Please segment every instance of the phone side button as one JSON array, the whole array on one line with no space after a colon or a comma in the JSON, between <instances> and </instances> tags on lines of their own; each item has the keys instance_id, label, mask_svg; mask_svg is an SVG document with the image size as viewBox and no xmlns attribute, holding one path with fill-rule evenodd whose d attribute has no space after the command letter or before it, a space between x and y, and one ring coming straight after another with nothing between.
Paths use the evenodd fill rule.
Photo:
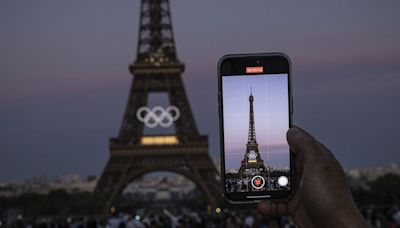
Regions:
<instances>
[{"instance_id":1,"label":"phone side button","mask_svg":"<svg viewBox=\"0 0 400 228\"><path fill-rule=\"evenodd\" d=\"M294 96L291 96L290 99L290 114L293 115L294 113L293 97Z\"/></svg>"}]
</instances>

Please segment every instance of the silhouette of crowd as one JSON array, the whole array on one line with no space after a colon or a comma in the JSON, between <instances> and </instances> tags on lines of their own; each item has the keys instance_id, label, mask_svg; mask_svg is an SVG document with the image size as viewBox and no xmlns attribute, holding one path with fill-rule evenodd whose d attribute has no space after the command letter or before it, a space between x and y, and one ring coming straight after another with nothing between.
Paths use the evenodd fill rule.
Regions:
<instances>
[{"instance_id":1,"label":"silhouette of crowd","mask_svg":"<svg viewBox=\"0 0 400 228\"><path fill-rule=\"evenodd\" d=\"M166 227L177 228L188 228L205 227L214 228L225 227L229 228L242 227L246 228L277 227L282 227L286 228L297 227L292 219L286 216L266 219L262 220L256 211L234 211L225 209L219 213L213 212L184 210L176 214L166 210L157 213L145 212L136 214L122 213L116 213L107 217L101 216L82 216L60 217L47 217L30 219L26 218L19 218L9 224L5 224L4 221L0 221L0 227L49 228L64 228L90 228L94 227L115 228L162 228ZM395 205L389 206L381 206L372 205L360 208L366 220L371 227L381 228L391 228L400 227L400 211L399 207Z\"/></svg>"}]
</instances>

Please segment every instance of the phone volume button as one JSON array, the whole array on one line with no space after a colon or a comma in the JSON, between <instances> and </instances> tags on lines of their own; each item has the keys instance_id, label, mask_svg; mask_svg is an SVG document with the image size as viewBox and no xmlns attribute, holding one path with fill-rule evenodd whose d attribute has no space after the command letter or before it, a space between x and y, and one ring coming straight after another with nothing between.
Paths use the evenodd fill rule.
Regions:
<instances>
[{"instance_id":1,"label":"phone volume button","mask_svg":"<svg viewBox=\"0 0 400 228\"><path fill-rule=\"evenodd\" d=\"M294 96L291 96L290 99L290 114L292 114L293 116L294 112L293 97Z\"/></svg>"}]
</instances>

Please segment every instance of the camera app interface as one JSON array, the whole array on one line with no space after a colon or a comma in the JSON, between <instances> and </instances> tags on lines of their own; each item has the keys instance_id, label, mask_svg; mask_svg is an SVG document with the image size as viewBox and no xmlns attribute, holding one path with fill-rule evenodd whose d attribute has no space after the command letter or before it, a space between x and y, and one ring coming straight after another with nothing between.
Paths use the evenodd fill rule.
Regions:
<instances>
[{"instance_id":1,"label":"camera app interface","mask_svg":"<svg viewBox=\"0 0 400 228\"><path fill-rule=\"evenodd\" d=\"M288 74L263 74L261 75L245 75L223 76L222 81L224 141L225 155L225 187L227 193L290 190L290 151L286 139L286 133L289 127L289 108L288 85Z\"/></svg>"}]
</instances>

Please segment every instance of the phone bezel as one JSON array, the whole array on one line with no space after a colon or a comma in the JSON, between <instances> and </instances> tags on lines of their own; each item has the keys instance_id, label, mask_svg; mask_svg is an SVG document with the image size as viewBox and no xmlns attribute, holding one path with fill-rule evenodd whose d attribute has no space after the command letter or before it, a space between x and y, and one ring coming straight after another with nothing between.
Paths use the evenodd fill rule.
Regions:
<instances>
[{"instance_id":1,"label":"phone bezel","mask_svg":"<svg viewBox=\"0 0 400 228\"><path fill-rule=\"evenodd\" d=\"M264 72L251 74L253 75L262 74L269 74L288 73L288 111L289 127L292 127L293 103L293 99L291 85L291 62L288 56L283 53L257 53L255 54L231 54L221 57L218 63L218 104L219 122L221 166L221 186L224 197L231 203L255 203L265 199L282 200L289 199L293 190L294 167L294 154L290 149L290 173L291 189L286 191L274 191L254 193L250 194L246 193L226 193L225 184L225 161L224 138L223 120L222 81L222 76L246 75L245 67L258 66L264 66ZM249 198L245 196L251 196L257 198ZM226 66L226 64L230 64L230 66Z\"/></svg>"}]
</instances>

